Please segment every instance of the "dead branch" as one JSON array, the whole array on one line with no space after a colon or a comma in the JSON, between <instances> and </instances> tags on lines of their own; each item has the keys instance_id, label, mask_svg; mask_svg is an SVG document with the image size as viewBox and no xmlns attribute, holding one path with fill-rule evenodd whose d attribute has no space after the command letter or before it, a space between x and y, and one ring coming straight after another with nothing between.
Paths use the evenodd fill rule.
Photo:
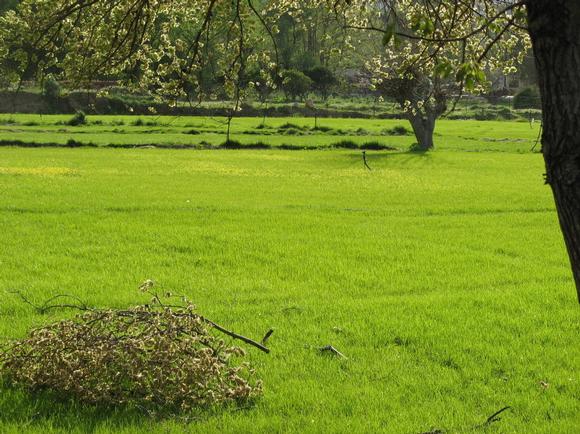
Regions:
<instances>
[{"instance_id":1,"label":"dead branch","mask_svg":"<svg viewBox=\"0 0 580 434\"><path fill-rule=\"evenodd\" d=\"M273 333L274 331L274 329L270 329L264 336L261 341L261 344L264 345L265 345L266 342Z\"/></svg>"},{"instance_id":2,"label":"dead branch","mask_svg":"<svg viewBox=\"0 0 580 434\"><path fill-rule=\"evenodd\" d=\"M342 358L346 359L347 357L342 353L334 347L331 345L327 345L325 346L320 348L319 350L322 352L329 352L334 355L339 357Z\"/></svg>"},{"instance_id":3,"label":"dead branch","mask_svg":"<svg viewBox=\"0 0 580 434\"><path fill-rule=\"evenodd\" d=\"M500 415L503 412L509 409L511 409L511 406L507 406L497 411L487 418L487 419L482 426L485 426L497 421L501 420L502 419L496 416Z\"/></svg>"},{"instance_id":4,"label":"dead branch","mask_svg":"<svg viewBox=\"0 0 580 434\"><path fill-rule=\"evenodd\" d=\"M107 310L88 307L83 301L74 296L64 294L60 294L52 297L45 301L42 305L38 305L29 300L21 291L9 291L16 295L25 303L33 307L38 313L43 314L53 309L74 309L82 311L101 312L107 312ZM184 312L174 312L175 317L183 317L198 318L213 328L235 339L240 340L266 353L270 353L270 349L264 345L265 341L273 332L273 330L268 331L261 344L247 337L234 332L205 317L188 310ZM117 310L116 312L119 316L148 317L160 316L163 312L147 310L149 311ZM153 295L153 302L157 304L160 309L185 309L185 306L171 305L166 305L162 303L158 294L149 290L150 286L144 289L142 285L141 289ZM53 301L64 298L72 299L80 304L49 304Z\"/></svg>"}]
</instances>

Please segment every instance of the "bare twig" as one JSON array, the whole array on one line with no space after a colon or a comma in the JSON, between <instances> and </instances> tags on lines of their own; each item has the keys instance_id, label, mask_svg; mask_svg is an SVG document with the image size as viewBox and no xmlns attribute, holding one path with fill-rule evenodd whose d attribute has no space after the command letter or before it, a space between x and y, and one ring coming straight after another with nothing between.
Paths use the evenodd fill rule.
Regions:
<instances>
[{"instance_id":1,"label":"bare twig","mask_svg":"<svg viewBox=\"0 0 580 434\"><path fill-rule=\"evenodd\" d=\"M334 347L331 345L327 345L325 346L320 348L319 350L322 352L329 352L332 354L341 358L345 358L346 360L346 356Z\"/></svg>"},{"instance_id":2,"label":"bare twig","mask_svg":"<svg viewBox=\"0 0 580 434\"><path fill-rule=\"evenodd\" d=\"M212 321L204 317L199 316L200 319L210 325L214 328L231 337L235 339L241 340L248 344L257 348L266 353L270 353L270 349L263 345L251 339L228 330Z\"/></svg>"},{"instance_id":3,"label":"bare twig","mask_svg":"<svg viewBox=\"0 0 580 434\"><path fill-rule=\"evenodd\" d=\"M31 301L19 290L9 291L9 292L17 296L25 303L29 305L35 309L39 314L45 314L48 310L52 309L65 308L70 308L82 310L92 310L84 302L75 296L63 294L59 294L52 297L48 299L41 305L37 305ZM74 304L59 304L51 305L50 303L58 299L71 299L79 303L78 305Z\"/></svg>"},{"instance_id":4,"label":"bare twig","mask_svg":"<svg viewBox=\"0 0 580 434\"><path fill-rule=\"evenodd\" d=\"M82 300L74 296L62 294L57 295L48 299L40 306L32 302L23 294L19 291L10 291L15 294L25 303L33 307L38 313L43 314L52 309L74 309L82 311L106 312L102 309L89 308ZM268 354L271 350L264 345L265 341L273 332L273 330L268 331L261 343L227 329L213 321L190 311L184 312L174 312L175 316L191 317L198 318L215 329L233 338L244 342L259 349ZM139 312L124 310L118 310L116 313L121 316L139 316L143 317L160 315L162 312L148 311ZM166 305L162 304L158 295L152 291L146 290L145 292L151 293L161 309L172 309L170 308L184 309L184 306L170 305ZM60 298L67 298L78 302L80 304L49 304Z\"/></svg>"},{"instance_id":5,"label":"bare twig","mask_svg":"<svg viewBox=\"0 0 580 434\"><path fill-rule=\"evenodd\" d=\"M496 416L498 416L503 412L509 409L511 409L511 406L507 406L497 411L487 418L487 419L483 425L484 426L488 425L496 421L498 421L502 419Z\"/></svg>"},{"instance_id":6,"label":"bare twig","mask_svg":"<svg viewBox=\"0 0 580 434\"><path fill-rule=\"evenodd\" d=\"M535 142L531 149L532 152L536 150L535 149L539 143L540 143L543 130L543 123L544 122L540 123L540 128Z\"/></svg>"},{"instance_id":7,"label":"bare twig","mask_svg":"<svg viewBox=\"0 0 580 434\"><path fill-rule=\"evenodd\" d=\"M275 331L272 329L270 329L264 336L261 341L261 344L264 345L265 345L266 342L273 333Z\"/></svg>"}]
</instances>

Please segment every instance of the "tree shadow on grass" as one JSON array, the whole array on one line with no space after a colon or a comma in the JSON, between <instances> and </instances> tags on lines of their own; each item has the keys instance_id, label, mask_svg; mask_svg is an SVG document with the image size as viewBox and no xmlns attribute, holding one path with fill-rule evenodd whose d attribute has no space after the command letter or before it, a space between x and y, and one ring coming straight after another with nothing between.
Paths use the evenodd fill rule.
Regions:
<instances>
[{"instance_id":1,"label":"tree shadow on grass","mask_svg":"<svg viewBox=\"0 0 580 434\"><path fill-rule=\"evenodd\" d=\"M144 416L143 412L136 410L117 410L103 407L83 405L73 401L60 399L52 394L47 392L29 393L23 389L0 386L0 425L16 426L20 429L25 431L27 427L41 431L45 428L55 428L67 432L78 431L91 433L96 431L101 427L106 426L113 429L119 429L129 426L143 431L151 424L151 419Z\"/></svg>"},{"instance_id":2,"label":"tree shadow on grass","mask_svg":"<svg viewBox=\"0 0 580 434\"><path fill-rule=\"evenodd\" d=\"M373 151L366 151L367 163L371 166L371 170L373 166L372 162L389 162L390 165L397 167L414 166L418 164L423 165L432 163L432 153L430 152L415 151L395 152ZM350 160L350 164L354 166L357 162L360 163L361 169L365 169L362 151L358 151L346 154L346 157Z\"/></svg>"},{"instance_id":3,"label":"tree shadow on grass","mask_svg":"<svg viewBox=\"0 0 580 434\"><path fill-rule=\"evenodd\" d=\"M71 399L64 399L47 391L30 393L20 388L14 388L0 385L0 426L6 427L11 426L23 431L30 429L41 432L53 429L61 430L65 432L84 432L88 433L99 432L104 429L117 432L127 428L136 432L156 431L155 425L161 421L170 419L183 425L203 421L229 410L231 406L217 406L213 408L204 408L184 414L169 414L165 413L153 415L143 410L135 408L128 408L122 409L101 406L82 404ZM232 405L236 411L250 408L251 404L245 407Z\"/></svg>"}]
</instances>

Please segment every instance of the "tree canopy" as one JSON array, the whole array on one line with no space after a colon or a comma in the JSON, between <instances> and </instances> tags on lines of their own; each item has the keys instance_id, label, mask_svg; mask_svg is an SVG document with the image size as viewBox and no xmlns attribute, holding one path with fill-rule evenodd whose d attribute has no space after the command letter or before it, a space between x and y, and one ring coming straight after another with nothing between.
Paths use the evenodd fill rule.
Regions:
<instances>
[{"instance_id":1,"label":"tree canopy","mask_svg":"<svg viewBox=\"0 0 580 434\"><path fill-rule=\"evenodd\" d=\"M521 28L526 15L513 4L494 0L471 2L439 2L408 0L391 1L345 0L274 0L270 1L178 0L165 1L55 0L22 0L17 11L10 11L0 18L0 56L14 80L24 75L40 74L54 69L67 79L81 81L104 75L123 77L129 81L167 95L184 96L188 89L198 96L203 95L202 76L208 68L223 82L228 95L233 96L236 82L241 80L250 65L260 65L264 80L271 81L271 71L280 73L285 49L283 43L291 32L305 33L303 56L318 57L317 61L302 61L310 69L316 66L309 63L327 63L333 53L356 51L362 40L369 40L369 33L379 33L382 46L370 53L372 57L363 65L372 75L373 84L410 74L450 78L471 90L483 89L487 85L485 73L498 68L510 73L522 59L529 42ZM340 35L341 45L325 42ZM411 109L419 110L417 103Z\"/></svg>"},{"instance_id":2,"label":"tree canopy","mask_svg":"<svg viewBox=\"0 0 580 434\"><path fill-rule=\"evenodd\" d=\"M223 92L234 101L234 111L238 108L244 92L256 84L248 78L248 66L258 66L261 86L275 87L281 76L283 62L298 62L280 45L298 32L307 34L300 61L304 67L313 67L312 61L328 63L328 55L363 51L367 58L364 65L375 88L399 92L399 101L411 120L417 136L432 134L433 120L446 108L445 91L454 87L452 94L485 89L489 85L488 74L497 68L508 74L522 61L531 41L538 71L543 113L543 151L546 162L546 181L552 186L580 297L580 133L577 103L580 97L580 3L576 0L209 0L22 0L16 10L11 10L0 16L0 67L5 78L11 82L51 73L80 82L104 75L123 77L127 82L170 99L211 97L203 83L209 73L223 86ZM375 50L360 50L361 41L375 41ZM333 25L314 25L332 21Z\"/></svg>"}]
</instances>

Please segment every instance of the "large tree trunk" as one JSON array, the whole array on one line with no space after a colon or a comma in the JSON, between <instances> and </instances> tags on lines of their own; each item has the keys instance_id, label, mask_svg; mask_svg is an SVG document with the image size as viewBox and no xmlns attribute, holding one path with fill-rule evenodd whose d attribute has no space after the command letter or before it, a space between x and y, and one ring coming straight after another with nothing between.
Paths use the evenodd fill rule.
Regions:
<instances>
[{"instance_id":1,"label":"large tree trunk","mask_svg":"<svg viewBox=\"0 0 580 434\"><path fill-rule=\"evenodd\" d=\"M418 115L412 115L408 118L410 122L419 146L420 150L425 151L430 150L434 148L433 136L435 125L435 116L428 115L424 116Z\"/></svg>"},{"instance_id":2,"label":"large tree trunk","mask_svg":"<svg viewBox=\"0 0 580 434\"><path fill-rule=\"evenodd\" d=\"M542 99L543 119L542 149L546 166L546 182L551 186L554 196L560 224L567 248L580 302L580 0L528 0L528 23L538 70L539 82Z\"/></svg>"}]
</instances>

